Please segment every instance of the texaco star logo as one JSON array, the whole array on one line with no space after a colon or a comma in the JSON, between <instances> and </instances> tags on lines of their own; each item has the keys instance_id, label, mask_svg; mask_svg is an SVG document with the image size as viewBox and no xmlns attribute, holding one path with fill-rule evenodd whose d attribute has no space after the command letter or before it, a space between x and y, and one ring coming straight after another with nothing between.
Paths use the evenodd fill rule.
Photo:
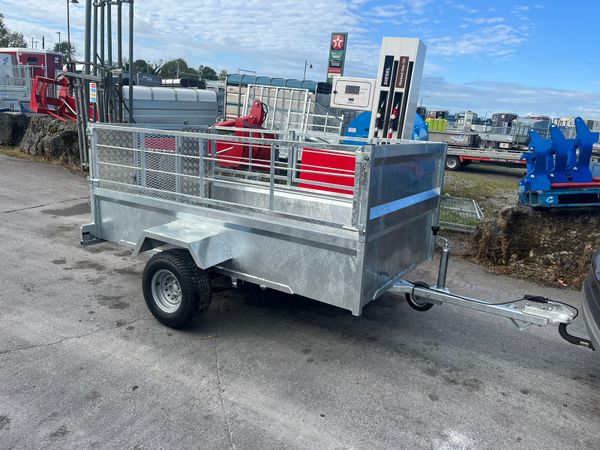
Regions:
<instances>
[{"instance_id":1,"label":"texaco star logo","mask_svg":"<svg viewBox=\"0 0 600 450\"><path fill-rule=\"evenodd\" d=\"M344 40L342 36L340 35L336 35L334 39L332 41L332 48L335 49L341 49L343 48Z\"/></svg>"}]
</instances>

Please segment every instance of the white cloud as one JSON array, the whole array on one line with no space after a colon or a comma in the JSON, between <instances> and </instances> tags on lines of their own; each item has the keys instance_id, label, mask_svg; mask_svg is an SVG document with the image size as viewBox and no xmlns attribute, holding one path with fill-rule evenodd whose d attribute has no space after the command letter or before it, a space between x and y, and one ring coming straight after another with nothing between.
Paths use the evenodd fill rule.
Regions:
<instances>
[{"instance_id":1,"label":"white cloud","mask_svg":"<svg viewBox=\"0 0 600 450\"><path fill-rule=\"evenodd\" d=\"M412 19L410 22L411 25L416 26L422 25L430 21L426 18L421 18L419 19Z\"/></svg>"},{"instance_id":2,"label":"white cloud","mask_svg":"<svg viewBox=\"0 0 600 450\"><path fill-rule=\"evenodd\" d=\"M451 5L457 9L461 10L466 13L471 14L473 14L479 12L479 10L475 8L471 8L467 6L464 4L453 4Z\"/></svg>"},{"instance_id":3,"label":"white cloud","mask_svg":"<svg viewBox=\"0 0 600 450\"><path fill-rule=\"evenodd\" d=\"M517 31L514 27L504 24L498 24L489 26L457 36L446 36L429 39L428 43L432 54L436 54L448 56L467 55L482 55L498 57L511 55L525 40L526 35L522 32Z\"/></svg>"},{"instance_id":4,"label":"white cloud","mask_svg":"<svg viewBox=\"0 0 600 450\"><path fill-rule=\"evenodd\" d=\"M379 18L392 18L401 16L406 14L406 10L394 7L388 6L376 6L367 11L366 14L367 16L371 16Z\"/></svg>"},{"instance_id":5,"label":"white cloud","mask_svg":"<svg viewBox=\"0 0 600 450\"><path fill-rule=\"evenodd\" d=\"M192 65L207 64L218 70L236 71L238 67L255 70L260 74L285 77L301 77L305 59L309 60L315 68L310 72L312 79L324 79L329 37L332 31L346 31L350 32L346 66L346 75L374 77L379 60L380 34L419 35L428 45L423 91L441 106L469 109L497 109L546 113L554 111L562 115L581 114L591 117L600 117L600 94L592 92L557 90L491 82L451 83L443 79L447 57L457 61L476 58L484 63L491 59L505 58L514 54L535 31L534 22L527 17L527 8L508 9L510 21L491 8L481 8L481 12L471 3L442 2L443 8L429 0L394 0L387 3L363 0L282 0L275 2L260 0L212 0L192 1L141 0L136 2L135 43L135 58L143 58L153 61L183 57ZM53 44L59 30L66 39L65 8L40 8L41 0L1 0L6 23L10 28L24 33L26 38L40 40L43 34L49 44ZM73 42L82 54L83 43L84 4L70 5ZM449 24L449 16L463 15L465 19ZM444 8L453 9L449 15Z\"/></svg>"},{"instance_id":6,"label":"white cloud","mask_svg":"<svg viewBox=\"0 0 600 450\"><path fill-rule=\"evenodd\" d=\"M528 11L530 10L530 6L526 5L518 5L513 8L513 12L517 13L522 12Z\"/></svg>"},{"instance_id":7,"label":"white cloud","mask_svg":"<svg viewBox=\"0 0 600 450\"><path fill-rule=\"evenodd\" d=\"M507 19L503 17L493 17L489 18L482 17L478 18L464 18L463 20L476 24L492 24L506 22Z\"/></svg>"},{"instance_id":8,"label":"white cloud","mask_svg":"<svg viewBox=\"0 0 600 450\"><path fill-rule=\"evenodd\" d=\"M366 12L366 15L382 17L394 17L407 14L418 15L422 15L428 11L428 7L434 0L396 0L395 2L376 5Z\"/></svg>"},{"instance_id":9,"label":"white cloud","mask_svg":"<svg viewBox=\"0 0 600 450\"><path fill-rule=\"evenodd\" d=\"M426 8L428 4L432 3L432 0L407 0L409 1L405 2L411 9L413 13L418 14L422 14L426 12Z\"/></svg>"},{"instance_id":10,"label":"white cloud","mask_svg":"<svg viewBox=\"0 0 600 450\"><path fill-rule=\"evenodd\" d=\"M427 60L426 60L424 64L424 66L423 73L425 77L430 76L439 76L443 74L444 73L444 69L441 65L433 63Z\"/></svg>"},{"instance_id":11,"label":"white cloud","mask_svg":"<svg viewBox=\"0 0 600 450\"><path fill-rule=\"evenodd\" d=\"M135 58L156 59L186 58L193 65L206 64L207 60L224 60L223 55L240 55L240 59L252 63L250 68L260 70L268 65L277 66L280 62L284 72L288 66L300 67L309 54L315 68L323 73L327 58L329 36L332 31L349 31L352 45L348 52L348 63L356 62L358 67L365 67L379 43L370 38L359 13L364 9L364 0L332 0L325 2L319 0L266 2L259 0L228 0L225 8L221 0L203 0L201 5L192 0L169 1L157 0L145 0L135 3ZM2 7L7 25L11 28L23 32L28 40L32 37L40 41L42 35L53 42L57 39L56 31L61 31L63 40L66 36L65 11L61 8L40 8L38 0L2 0ZM83 48L84 4L70 5L72 40L82 55ZM418 9L423 2L418 1L414 6ZM233 71L237 67L224 67Z\"/></svg>"}]
</instances>

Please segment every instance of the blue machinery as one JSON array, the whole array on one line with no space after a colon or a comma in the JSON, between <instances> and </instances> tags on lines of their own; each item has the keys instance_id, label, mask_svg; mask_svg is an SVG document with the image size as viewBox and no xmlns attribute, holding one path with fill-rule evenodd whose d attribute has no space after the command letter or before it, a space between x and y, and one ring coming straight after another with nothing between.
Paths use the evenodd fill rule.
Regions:
<instances>
[{"instance_id":1,"label":"blue machinery","mask_svg":"<svg viewBox=\"0 0 600 450\"><path fill-rule=\"evenodd\" d=\"M600 169L599 165L590 169L592 150L593 145L598 141L599 133L590 131L583 120L579 116L575 121L576 139L567 139L556 125L552 125L550 129L551 139L542 138L534 129L529 131L530 140L529 151L523 154L522 159L527 161L527 174L519 183L519 199L522 204L537 207L555 207L596 206L600 205L600 178L594 177L593 170Z\"/></svg>"}]
</instances>

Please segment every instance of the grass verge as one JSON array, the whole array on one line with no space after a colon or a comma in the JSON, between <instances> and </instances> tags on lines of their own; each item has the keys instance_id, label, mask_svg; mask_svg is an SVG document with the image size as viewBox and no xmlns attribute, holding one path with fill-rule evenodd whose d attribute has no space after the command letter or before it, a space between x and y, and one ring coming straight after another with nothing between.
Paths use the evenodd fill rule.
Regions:
<instances>
[{"instance_id":1,"label":"grass verge","mask_svg":"<svg viewBox=\"0 0 600 450\"><path fill-rule=\"evenodd\" d=\"M443 193L456 197L461 197L473 199L479 204L486 216L493 215L505 206L517 205L518 196L518 182L522 175L522 169L484 164L473 164L456 172L446 171Z\"/></svg>"},{"instance_id":2,"label":"grass verge","mask_svg":"<svg viewBox=\"0 0 600 450\"><path fill-rule=\"evenodd\" d=\"M72 173L83 174L84 172L81 168L79 162L67 157L54 160L49 159L41 155L33 155L23 151L19 147L0 146L0 154L11 157L31 161L42 162L56 166L64 167Z\"/></svg>"}]
</instances>

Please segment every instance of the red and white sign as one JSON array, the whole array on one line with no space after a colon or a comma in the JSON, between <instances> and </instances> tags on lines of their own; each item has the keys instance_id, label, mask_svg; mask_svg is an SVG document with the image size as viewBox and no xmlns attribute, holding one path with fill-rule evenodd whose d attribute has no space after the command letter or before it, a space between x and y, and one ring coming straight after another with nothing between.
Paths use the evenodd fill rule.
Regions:
<instances>
[{"instance_id":1,"label":"red and white sign","mask_svg":"<svg viewBox=\"0 0 600 450\"><path fill-rule=\"evenodd\" d=\"M331 44L331 49L336 50L343 50L345 46L345 38L344 34L339 33L341 34L334 34L332 35Z\"/></svg>"}]
</instances>

